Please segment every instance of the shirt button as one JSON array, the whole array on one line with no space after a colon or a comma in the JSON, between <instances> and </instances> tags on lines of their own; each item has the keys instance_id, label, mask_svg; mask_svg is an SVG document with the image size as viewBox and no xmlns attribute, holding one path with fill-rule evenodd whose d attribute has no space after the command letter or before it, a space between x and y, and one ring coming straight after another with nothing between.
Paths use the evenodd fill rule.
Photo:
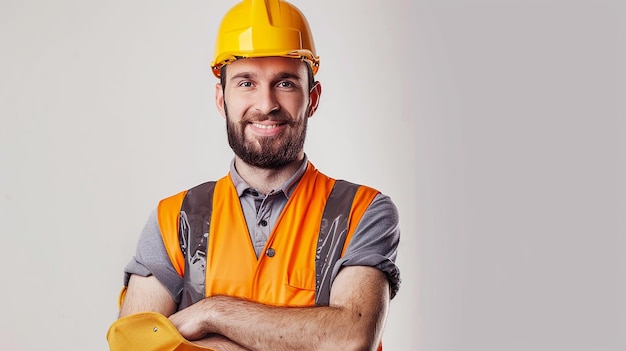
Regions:
<instances>
[{"instance_id":1,"label":"shirt button","mask_svg":"<svg viewBox=\"0 0 626 351\"><path fill-rule=\"evenodd\" d=\"M266 255L269 257L271 257L275 256L275 250L272 248L268 248L266 251Z\"/></svg>"},{"instance_id":2,"label":"shirt button","mask_svg":"<svg viewBox=\"0 0 626 351\"><path fill-rule=\"evenodd\" d=\"M264 227L267 226L268 222L265 220L261 220L259 223L260 225Z\"/></svg>"}]
</instances>

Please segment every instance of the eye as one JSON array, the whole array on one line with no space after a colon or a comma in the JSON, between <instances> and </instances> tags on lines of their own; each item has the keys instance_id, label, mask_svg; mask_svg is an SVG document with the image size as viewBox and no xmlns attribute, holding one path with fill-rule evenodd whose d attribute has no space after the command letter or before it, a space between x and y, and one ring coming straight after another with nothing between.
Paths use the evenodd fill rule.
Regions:
<instances>
[{"instance_id":1,"label":"eye","mask_svg":"<svg viewBox=\"0 0 626 351\"><path fill-rule=\"evenodd\" d=\"M296 85L292 82L288 81L280 81L277 85L278 87L283 88L294 88L295 86Z\"/></svg>"},{"instance_id":2,"label":"eye","mask_svg":"<svg viewBox=\"0 0 626 351\"><path fill-rule=\"evenodd\" d=\"M246 87L244 88L252 87L252 82L248 81L243 81L238 84L239 87Z\"/></svg>"}]
</instances>

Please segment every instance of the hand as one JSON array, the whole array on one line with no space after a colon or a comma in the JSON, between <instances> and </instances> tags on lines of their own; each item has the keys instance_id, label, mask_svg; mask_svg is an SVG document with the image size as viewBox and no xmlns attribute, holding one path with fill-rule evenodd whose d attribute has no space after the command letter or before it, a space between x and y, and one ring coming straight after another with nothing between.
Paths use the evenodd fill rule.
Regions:
<instances>
[{"instance_id":1,"label":"hand","mask_svg":"<svg viewBox=\"0 0 626 351\"><path fill-rule=\"evenodd\" d=\"M211 332L208 328L208 325L206 321L206 312L207 314L205 303L206 300L202 300L186 308L171 315L169 319L179 331L182 336L191 341L203 339Z\"/></svg>"}]
</instances>

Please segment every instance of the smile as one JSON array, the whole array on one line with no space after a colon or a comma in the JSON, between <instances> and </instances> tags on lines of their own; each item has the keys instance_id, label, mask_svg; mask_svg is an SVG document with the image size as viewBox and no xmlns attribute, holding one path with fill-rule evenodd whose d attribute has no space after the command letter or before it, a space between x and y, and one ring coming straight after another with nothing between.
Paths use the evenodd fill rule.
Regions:
<instances>
[{"instance_id":1,"label":"smile","mask_svg":"<svg viewBox=\"0 0 626 351\"><path fill-rule=\"evenodd\" d=\"M273 124L269 125L257 123L252 123L253 126L258 128L261 129L272 129L280 126L282 124Z\"/></svg>"}]
</instances>

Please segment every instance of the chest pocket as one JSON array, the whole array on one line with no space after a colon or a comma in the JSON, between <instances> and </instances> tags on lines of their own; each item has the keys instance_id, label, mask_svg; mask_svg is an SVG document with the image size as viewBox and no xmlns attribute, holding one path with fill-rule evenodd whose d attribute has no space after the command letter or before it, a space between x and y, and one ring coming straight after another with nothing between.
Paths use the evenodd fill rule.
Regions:
<instances>
[{"instance_id":1,"label":"chest pocket","mask_svg":"<svg viewBox=\"0 0 626 351\"><path fill-rule=\"evenodd\" d=\"M288 285L293 288L298 289L304 290L315 291L316 285L316 280L315 282L316 275L315 271L310 269L302 268L295 268L291 273L288 278Z\"/></svg>"}]
</instances>

